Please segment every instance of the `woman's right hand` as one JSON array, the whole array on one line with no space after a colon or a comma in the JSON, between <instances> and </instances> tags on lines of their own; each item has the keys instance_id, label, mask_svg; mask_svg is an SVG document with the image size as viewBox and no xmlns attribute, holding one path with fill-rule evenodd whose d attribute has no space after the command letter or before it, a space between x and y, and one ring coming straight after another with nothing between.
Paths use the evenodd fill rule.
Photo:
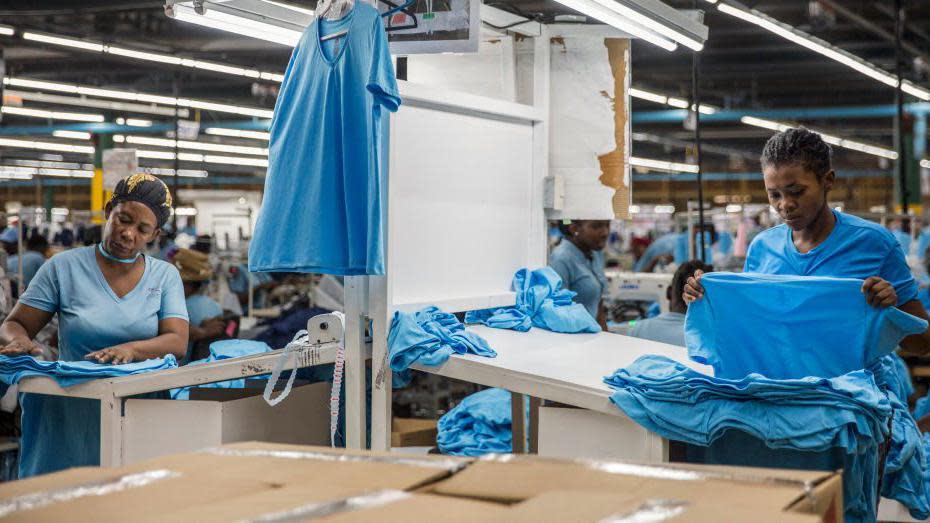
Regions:
<instances>
[{"instance_id":1,"label":"woman's right hand","mask_svg":"<svg viewBox=\"0 0 930 523\"><path fill-rule=\"evenodd\" d=\"M12 356L27 355L38 356L42 354L42 348L30 340L15 340L0 348L0 355L7 356Z\"/></svg>"},{"instance_id":2,"label":"woman's right hand","mask_svg":"<svg viewBox=\"0 0 930 523\"><path fill-rule=\"evenodd\" d=\"M704 297L704 289L700 282L700 280L704 273L702 270L696 270L694 274L690 277L688 279L684 287L683 296L683 300L688 304L689 304Z\"/></svg>"}]
</instances>

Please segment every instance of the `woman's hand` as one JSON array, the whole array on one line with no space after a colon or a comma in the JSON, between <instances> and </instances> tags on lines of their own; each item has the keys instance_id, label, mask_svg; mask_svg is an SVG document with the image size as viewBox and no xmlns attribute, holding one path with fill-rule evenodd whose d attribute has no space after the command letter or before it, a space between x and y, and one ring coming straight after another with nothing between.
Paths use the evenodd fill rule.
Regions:
<instances>
[{"instance_id":1,"label":"woman's hand","mask_svg":"<svg viewBox=\"0 0 930 523\"><path fill-rule=\"evenodd\" d=\"M89 353L83 358L98 363L125 364L130 363L136 360L136 352L131 343L126 343L112 347Z\"/></svg>"},{"instance_id":2,"label":"woman's hand","mask_svg":"<svg viewBox=\"0 0 930 523\"><path fill-rule=\"evenodd\" d=\"M700 282L700 280L704 273L702 270L696 270L692 276L688 278L684 287L683 300L688 304L689 304L704 297L704 289Z\"/></svg>"},{"instance_id":3,"label":"woman's hand","mask_svg":"<svg viewBox=\"0 0 930 523\"><path fill-rule=\"evenodd\" d=\"M30 340L26 339L22 340L17 339L0 348L0 355L9 356L29 355L38 356L43 353L42 348Z\"/></svg>"},{"instance_id":4,"label":"woman's hand","mask_svg":"<svg viewBox=\"0 0 930 523\"><path fill-rule=\"evenodd\" d=\"M872 276L865 280L862 287L862 292L866 295L866 299L869 304L878 308L885 308L897 305L898 298L894 287L887 281L877 276Z\"/></svg>"}]
</instances>

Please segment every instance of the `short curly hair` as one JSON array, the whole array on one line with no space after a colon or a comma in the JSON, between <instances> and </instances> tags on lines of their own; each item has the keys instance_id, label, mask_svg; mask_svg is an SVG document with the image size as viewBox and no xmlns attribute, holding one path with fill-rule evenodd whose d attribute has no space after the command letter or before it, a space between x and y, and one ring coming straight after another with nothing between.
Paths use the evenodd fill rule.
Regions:
<instances>
[{"instance_id":1,"label":"short curly hair","mask_svg":"<svg viewBox=\"0 0 930 523\"><path fill-rule=\"evenodd\" d=\"M800 127L780 132L771 137L765 145L760 159L763 169L767 167L800 166L814 173L820 180L832 170L832 149L822 138L819 134L804 128Z\"/></svg>"}]
</instances>

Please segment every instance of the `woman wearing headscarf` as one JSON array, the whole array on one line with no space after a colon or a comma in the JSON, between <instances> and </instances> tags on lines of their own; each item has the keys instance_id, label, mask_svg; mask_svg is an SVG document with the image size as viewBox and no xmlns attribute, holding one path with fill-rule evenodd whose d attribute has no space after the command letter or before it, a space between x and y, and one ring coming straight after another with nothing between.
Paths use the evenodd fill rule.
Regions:
<instances>
[{"instance_id":1,"label":"woman wearing headscarf","mask_svg":"<svg viewBox=\"0 0 930 523\"><path fill-rule=\"evenodd\" d=\"M119 181L105 209L107 219L100 244L59 253L43 265L13 310L0 327L0 354L9 356L42 353L32 339L57 313L59 317L59 359L68 361L87 360L102 364L120 364L173 355L179 359L185 355L188 341L188 319L182 283L177 269L170 264L142 254L146 245L157 238L170 215L171 195L163 182L149 175L137 174ZM22 438L20 462L20 478L75 467L99 465L100 408L99 401L24 393L22 400Z\"/></svg>"}]
</instances>

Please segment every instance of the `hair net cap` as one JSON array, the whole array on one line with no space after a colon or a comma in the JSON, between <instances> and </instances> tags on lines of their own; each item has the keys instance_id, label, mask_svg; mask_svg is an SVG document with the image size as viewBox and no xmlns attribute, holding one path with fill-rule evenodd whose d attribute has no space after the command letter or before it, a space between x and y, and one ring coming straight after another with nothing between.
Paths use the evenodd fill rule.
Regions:
<instances>
[{"instance_id":1,"label":"hair net cap","mask_svg":"<svg viewBox=\"0 0 930 523\"><path fill-rule=\"evenodd\" d=\"M204 253L188 249L179 249L173 256L172 261L180 273L182 281L189 282L199 282L211 279L213 272L208 256Z\"/></svg>"}]
</instances>

